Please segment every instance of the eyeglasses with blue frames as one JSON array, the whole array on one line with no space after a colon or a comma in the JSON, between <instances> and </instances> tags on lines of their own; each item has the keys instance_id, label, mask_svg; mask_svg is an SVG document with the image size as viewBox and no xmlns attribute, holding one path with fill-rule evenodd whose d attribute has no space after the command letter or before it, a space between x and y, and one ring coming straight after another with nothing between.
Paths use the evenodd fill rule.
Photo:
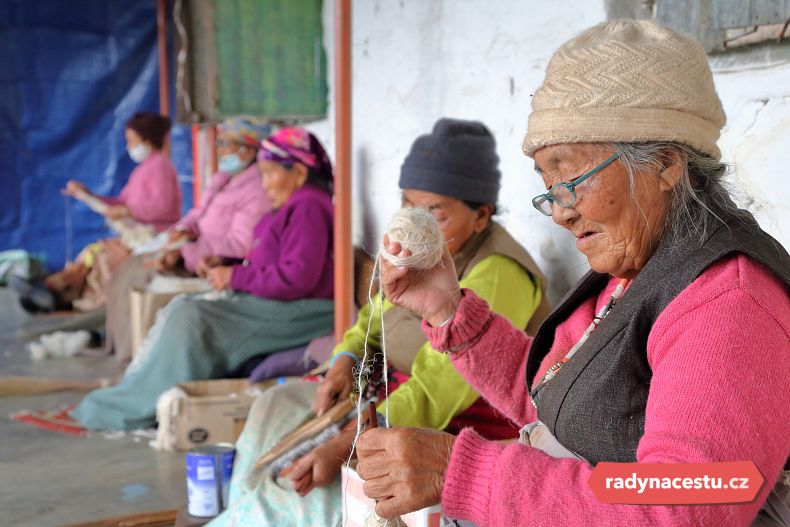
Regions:
<instances>
[{"instance_id":1,"label":"eyeglasses with blue frames","mask_svg":"<svg viewBox=\"0 0 790 527\"><path fill-rule=\"evenodd\" d=\"M575 204L577 197L574 189L580 184L605 168L620 157L620 153L618 152L607 159L584 174L570 181L559 183L551 187L547 193L538 195L532 199L532 204L538 211L547 216L552 216L552 204L555 203L563 208L569 208Z\"/></svg>"}]
</instances>

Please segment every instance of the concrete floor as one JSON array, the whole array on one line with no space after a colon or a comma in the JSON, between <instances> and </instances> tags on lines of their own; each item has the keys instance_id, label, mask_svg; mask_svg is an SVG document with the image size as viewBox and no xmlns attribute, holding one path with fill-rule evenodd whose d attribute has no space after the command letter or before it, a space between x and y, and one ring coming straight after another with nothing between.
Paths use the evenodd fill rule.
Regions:
<instances>
[{"instance_id":1,"label":"concrete floor","mask_svg":"<svg viewBox=\"0 0 790 527\"><path fill-rule=\"evenodd\" d=\"M40 527L54 526L132 513L179 507L186 503L184 454L155 451L149 447L147 439L128 436L117 439L108 439L102 434L94 434L84 438L70 437L16 422L6 418L10 413L24 409L54 409L60 405L78 402L82 395L70 391L47 395L0 398L0 525ZM15 300L8 290L0 289L0 376L19 375L81 379L90 379L119 373L120 369L113 358L91 358L49 359L36 363L30 360L23 341L16 336L18 328L44 323L39 319L33 320L17 307Z\"/></svg>"}]
</instances>

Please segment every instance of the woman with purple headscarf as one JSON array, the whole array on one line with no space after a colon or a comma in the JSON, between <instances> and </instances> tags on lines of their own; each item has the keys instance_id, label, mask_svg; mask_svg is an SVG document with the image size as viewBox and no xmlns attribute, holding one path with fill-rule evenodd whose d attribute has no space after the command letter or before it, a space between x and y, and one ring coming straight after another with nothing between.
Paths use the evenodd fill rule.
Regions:
<instances>
[{"instance_id":1,"label":"woman with purple headscarf","mask_svg":"<svg viewBox=\"0 0 790 527\"><path fill-rule=\"evenodd\" d=\"M252 357L304 345L314 338L331 333L333 321L333 239L332 168L324 149L313 135L301 128L284 128L262 142L258 157L263 186L274 209L263 216L255 229L252 250L243 261L218 257L204 260L198 271L207 278L216 292L177 297L161 312L119 385L92 391L70 415L90 430L128 430L149 427L155 425L156 401L161 394L181 382L222 377Z\"/></svg>"}]
</instances>

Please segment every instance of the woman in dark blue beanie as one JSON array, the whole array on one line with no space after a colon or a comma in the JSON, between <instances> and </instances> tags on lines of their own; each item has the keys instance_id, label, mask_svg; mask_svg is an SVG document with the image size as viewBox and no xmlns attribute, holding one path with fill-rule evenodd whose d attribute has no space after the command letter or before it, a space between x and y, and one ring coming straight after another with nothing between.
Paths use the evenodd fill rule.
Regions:
<instances>
[{"instance_id":1,"label":"woman in dark blue beanie","mask_svg":"<svg viewBox=\"0 0 790 527\"><path fill-rule=\"evenodd\" d=\"M499 158L496 152L496 143L491 133L481 122L442 118L435 124L431 133L418 137L414 143L402 166L399 184L401 189L411 189L428 191L472 203L493 204L497 202L500 186L501 174L498 168Z\"/></svg>"}]
</instances>

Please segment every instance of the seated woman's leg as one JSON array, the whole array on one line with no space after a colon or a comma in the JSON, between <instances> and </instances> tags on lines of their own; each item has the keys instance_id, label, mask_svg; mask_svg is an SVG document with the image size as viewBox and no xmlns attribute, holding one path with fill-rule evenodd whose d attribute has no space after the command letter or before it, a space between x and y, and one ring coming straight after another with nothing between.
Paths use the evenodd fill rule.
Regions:
<instances>
[{"instance_id":1,"label":"seated woman's leg","mask_svg":"<svg viewBox=\"0 0 790 527\"><path fill-rule=\"evenodd\" d=\"M304 344L314 338L330 332L333 322L332 301L306 300L291 302L277 302L240 294L209 301L210 294L178 296L161 311L135 359L118 385L94 391L87 395L71 415L87 428L107 430L131 430L155 425L156 401L161 394L181 382L221 377L252 356Z\"/></svg>"},{"instance_id":2,"label":"seated woman's leg","mask_svg":"<svg viewBox=\"0 0 790 527\"><path fill-rule=\"evenodd\" d=\"M342 511L342 496L339 478L329 486L315 488L303 499L293 490L288 478L280 478L276 485L266 470L256 469L255 464L258 458L276 445L279 440L302 423L312 411L317 383L299 382L271 388L258 397L251 410L245 428L236 445L237 451L230 491L229 508L206 527L221 527L239 525L282 526L334 526L340 523Z\"/></svg>"}]
</instances>

